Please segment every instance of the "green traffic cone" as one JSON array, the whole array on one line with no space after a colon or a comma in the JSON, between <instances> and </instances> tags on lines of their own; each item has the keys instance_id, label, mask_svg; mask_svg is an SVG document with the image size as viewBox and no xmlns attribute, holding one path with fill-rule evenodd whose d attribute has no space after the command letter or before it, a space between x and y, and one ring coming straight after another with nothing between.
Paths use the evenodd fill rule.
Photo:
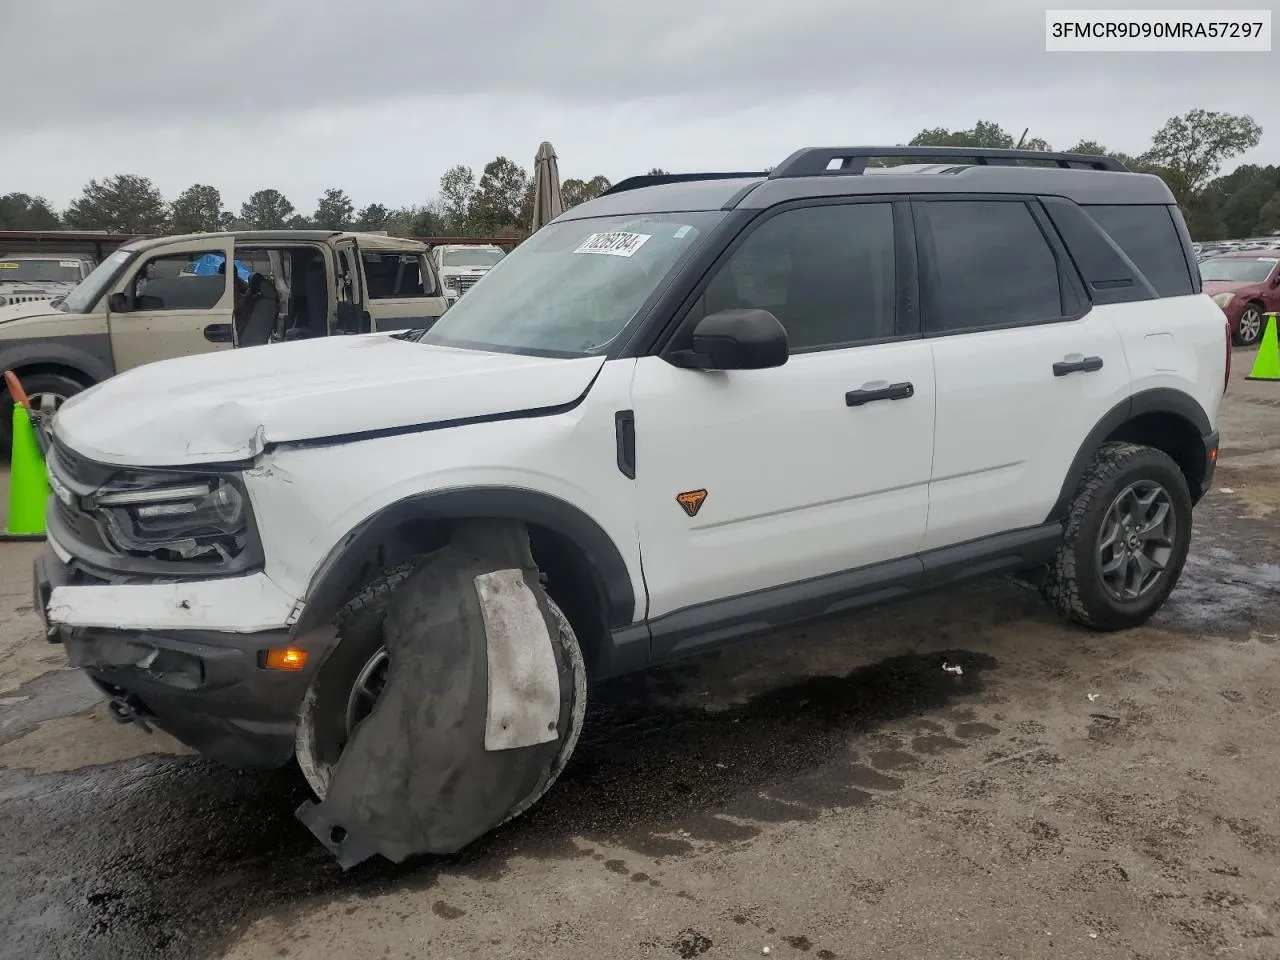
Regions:
<instances>
[{"instance_id":1,"label":"green traffic cone","mask_svg":"<svg viewBox=\"0 0 1280 960\"><path fill-rule=\"evenodd\" d=\"M1251 380L1274 381L1280 380L1280 341L1277 334L1277 314L1269 313L1264 318L1266 326L1252 370L1246 379Z\"/></svg>"},{"instance_id":2,"label":"green traffic cone","mask_svg":"<svg viewBox=\"0 0 1280 960\"><path fill-rule=\"evenodd\" d=\"M0 540L43 540L46 534L46 511L50 492L47 471L37 440L29 411L22 404L14 403L13 408L9 510L6 525L0 536Z\"/></svg>"}]
</instances>

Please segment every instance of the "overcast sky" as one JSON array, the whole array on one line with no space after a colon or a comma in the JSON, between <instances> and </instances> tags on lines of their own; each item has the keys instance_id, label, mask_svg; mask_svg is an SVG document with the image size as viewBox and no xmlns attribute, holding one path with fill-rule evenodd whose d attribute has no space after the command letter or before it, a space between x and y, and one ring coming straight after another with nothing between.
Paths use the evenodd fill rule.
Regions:
<instances>
[{"instance_id":1,"label":"overcast sky","mask_svg":"<svg viewBox=\"0 0 1280 960\"><path fill-rule=\"evenodd\" d=\"M675 171L754 168L775 164L800 145L905 142L925 126L968 127L980 118L999 122L1016 137L1024 127L1061 149L1086 136L1116 150L1139 153L1165 119L1195 107L1251 114L1264 128L1263 142L1243 160L1280 164L1280 57L1276 54L1051 54L1044 52L1044 5L1018 0L774 0L468 0L218 0L211 4L161 0L0 0L6 96L0 128L0 192L39 193L63 208L89 178L130 172L150 177L169 199L194 182L214 184L232 209L258 187L280 188L304 214L328 185L345 188L357 205L421 203L436 193L441 172L459 162L479 168L500 153L529 168L541 140L555 144L563 178L603 174L614 180L658 166ZM1250 4L1202 0L1181 7L1236 9ZM1156 7L1093 0L1092 8Z\"/></svg>"}]
</instances>

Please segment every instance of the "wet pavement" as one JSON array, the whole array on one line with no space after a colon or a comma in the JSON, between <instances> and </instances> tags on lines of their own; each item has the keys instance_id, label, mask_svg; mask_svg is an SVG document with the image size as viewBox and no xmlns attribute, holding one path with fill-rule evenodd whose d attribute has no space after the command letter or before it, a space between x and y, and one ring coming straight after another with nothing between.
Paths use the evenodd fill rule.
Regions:
<instances>
[{"instance_id":1,"label":"wet pavement","mask_svg":"<svg viewBox=\"0 0 1280 960\"><path fill-rule=\"evenodd\" d=\"M32 646L0 655L16 676L0 698L0 958L139 958L394 956L759 956L903 956L1211 956L1277 957L1280 931L1280 746L1280 608L1280 513L1269 405L1242 401L1235 406L1240 466L1225 453L1218 488L1198 511L1194 552L1172 601L1151 626L1108 637L1071 629L1050 616L1034 592L1004 579L783 633L593 689L584 737L561 781L532 811L454 857L367 863L344 874L292 815L308 793L297 770L238 774L189 755L146 755L175 745L107 722L94 691L77 672L32 665ZM17 585L6 584L14 622L31 624ZM0 571L10 580L26 558L0 554Z\"/></svg>"}]
</instances>

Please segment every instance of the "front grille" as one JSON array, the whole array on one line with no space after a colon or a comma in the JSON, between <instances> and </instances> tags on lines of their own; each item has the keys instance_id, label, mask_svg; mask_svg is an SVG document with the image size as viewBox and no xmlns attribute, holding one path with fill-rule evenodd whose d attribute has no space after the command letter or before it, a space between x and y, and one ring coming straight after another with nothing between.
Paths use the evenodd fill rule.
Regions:
<instances>
[{"instance_id":1,"label":"front grille","mask_svg":"<svg viewBox=\"0 0 1280 960\"><path fill-rule=\"evenodd\" d=\"M470 289L477 281L481 279L482 275L460 275L457 280L459 295Z\"/></svg>"},{"instance_id":2,"label":"front grille","mask_svg":"<svg viewBox=\"0 0 1280 960\"><path fill-rule=\"evenodd\" d=\"M40 294L13 294L3 296L9 305L32 302L48 301L53 299L53 294L42 293Z\"/></svg>"}]
</instances>

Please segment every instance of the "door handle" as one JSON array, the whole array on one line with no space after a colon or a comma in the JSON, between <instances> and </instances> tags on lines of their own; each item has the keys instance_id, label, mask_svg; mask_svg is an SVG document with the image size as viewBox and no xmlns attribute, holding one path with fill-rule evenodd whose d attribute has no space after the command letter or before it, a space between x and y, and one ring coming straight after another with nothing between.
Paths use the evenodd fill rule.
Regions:
<instances>
[{"instance_id":1,"label":"door handle","mask_svg":"<svg viewBox=\"0 0 1280 960\"><path fill-rule=\"evenodd\" d=\"M233 329L231 324L227 323L214 323L205 326L203 331L205 337L208 341L217 343L233 341Z\"/></svg>"},{"instance_id":2,"label":"door handle","mask_svg":"<svg viewBox=\"0 0 1280 960\"><path fill-rule=\"evenodd\" d=\"M884 400L896 400L909 398L914 395L914 386L909 382L901 382L881 388L871 389L861 389L847 392L845 396L846 406L851 407L861 406L867 403Z\"/></svg>"},{"instance_id":3,"label":"door handle","mask_svg":"<svg viewBox=\"0 0 1280 960\"><path fill-rule=\"evenodd\" d=\"M1074 372L1094 372L1103 368L1104 363L1102 357L1087 357L1077 360L1067 360L1055 362L1052 369L1055 377L1062 377Z\"/></svg>"}]
</instances>

